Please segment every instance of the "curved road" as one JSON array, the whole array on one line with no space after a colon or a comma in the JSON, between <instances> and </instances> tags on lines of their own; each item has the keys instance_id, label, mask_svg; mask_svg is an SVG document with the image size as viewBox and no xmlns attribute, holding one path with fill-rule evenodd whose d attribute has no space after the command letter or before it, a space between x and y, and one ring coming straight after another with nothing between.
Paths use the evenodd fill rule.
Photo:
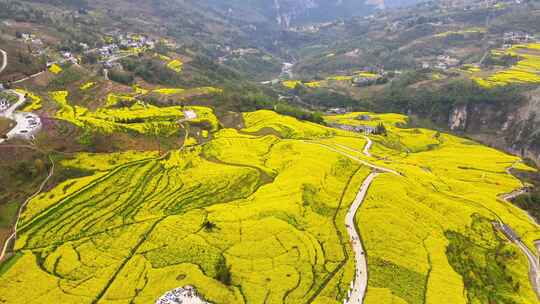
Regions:
<instances>
[{"instance_id":1,"label":"curved road","mask_svg":"<svg viewBox=\"0 0 540 304\"><path fill-rule=\"evenodd\" d=\"M49 155L49 159L51 163L51 168L49 173L36 192L25 200L23 204L20 206L14 226L13 232L6 240L2 249L0 253L0 261L2 261L6 255L7 249L11 241L15 241L17 233L17 228L19 220L23 210L30 201L35 197L40 194L47 183L54 173L54 167L55 165L53 159Z\"/></svg>"},{"instance_id":2,"label":"curved road","mask_svg":"<svg viewBox=\"0 0 540 304\"><path fill-rule=\"evenodd\" d=\"M366 145L365 145L363 150L363 154L369 157L371 157L372 156L370 152L369 151L371 148L373 144L372 140L367 136L364 136L367 141Z\"/></svg>"},{"instance_id":3,"label":"curved road","mask_svg":"<svg viewBox=\"0 0 540 304\"><path fill-rule=\"evenodd\" d=\"M347 298L346 304L361 304L363 301L367 287L368 278L367 275L367 261L360 237L359 233L356 228L355 221L355 215L362 204L369 188L378 173L372 172L364 181L354 201L346 215L345 220L346 227L350 237L350 241L355 255L355 263L356 267L354 280L351 283Z\"/></svg>"},{"instance_id":4,"label":"curved road","mask_svg":"<svg viewBox=\"0 0 540 304\"><path fill-rule=\"evenodd\" d=\"M359 232L356 227L355 221L355 217L364 200L369 188L374 180L379 175L379 171L400 175L398 172L385 168L372 165L346 153L334 150L343 155L367 165L373 169L373 170L364 181L355 199L345 217L345 224L349 235L355 258L355 276L352 282L345 301L344 304L362 304L367 289L368 277L368 271L366 255L362 244ZM365 136L367 141L362 153L371 158L370 150L373 144L373 143L369 137ZM353 151L350 148L343 146L341 147Z\"/></svg>"},{"instance_id":5,"label":"curved road","mask_svg":"<svg viewBox=\"0 0 540 304\"><path fill-rule=\"evenodd\" d=\"M7 65L7 53L3 50L0 49L0 53L1 53L3 58L2 61L2 66L0 68L0 72L1 74L6 67Z\"/></svg>"},{"instance_id":6,"label":"curved road","mask_svg":"<svg viewBox=\"0 0 540 304\"><path fill-rule=\"evenodd\" d=\"M516 245L523 253L526 257L528 261L529 267L529 276L531 283L531 285L536 294L539 301L540 301L540 261L539 257L532 252L519 237L510 237L507 235L512 235L516 233L506 234L508 239ZM501 199L506 202L512 204L511 200L517 197L526 192L523 188L522 188L501 196ZM540 256L540 240L536 240L534 244L537 251ZM507 169L507 173L512 176L511 169L515 166L517 162L514 162L511 167ZM507 229L512 229L507 225L506 225L499 219L499 227L508 227ZM536 220L529 215L528 212L525 212L531 220L535 223L537 223Z\"/></svg>"}]
</instances>

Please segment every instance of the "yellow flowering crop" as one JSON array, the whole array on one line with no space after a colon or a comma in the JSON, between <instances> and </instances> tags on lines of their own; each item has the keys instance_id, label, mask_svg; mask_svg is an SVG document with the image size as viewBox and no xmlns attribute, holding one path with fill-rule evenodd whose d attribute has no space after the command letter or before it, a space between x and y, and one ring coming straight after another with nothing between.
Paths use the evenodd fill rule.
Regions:
<instances>
[{"instance_id":1,"label":"yellow flowering crop","mask_svg":"<svg viewBox=\"0 0 540 304\"><path fill-rule=\"evenodd\" d=\"M62 72L63 71L61 67L60 66L56 64L52 64L49 68L49 71L54 74L58 74Z\"/></svg>"}]
</instances>

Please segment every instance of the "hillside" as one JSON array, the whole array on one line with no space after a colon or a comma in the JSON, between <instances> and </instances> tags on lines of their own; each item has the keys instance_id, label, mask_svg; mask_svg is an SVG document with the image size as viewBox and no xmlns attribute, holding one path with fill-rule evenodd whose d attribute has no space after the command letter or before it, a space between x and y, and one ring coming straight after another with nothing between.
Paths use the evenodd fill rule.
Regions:
<instances>
[{"instance_id":1,"label":"hillside","mask_svg":"<svg viewBox=\"0 0 540 304\"><path fill-rule=\"evenodd\" d=\"M315 0L237 1L123 0L113 1L56 0L0 1L0 303L65 303L248 304L271 303L399 304L482 303L534 304L540 299L540 175L538 171L540 92L539 3L506 1L321 1Z\"/></svg>"},{"instance_id":2,"label":"hillside","mask_svg":"<svg viewBox=\"0 0 540 304\"><path fill-rule=\"evenodd\" d=\"M390 169L398 173L380 173L374 180L356 219L368 257L369 277L366 303L391 302L422 303L425 297L463 304L467 299L532 303L535 296L528 283L527 262L518 249L507 243L503 234L493 231L491 220L501 221L515 229L527 246L534 249L534 240L539 237L537 228L521 210L498 199L498 195L520 187L519 181L505 172L518 159L465 140L423 129L403 129L392 126L394 120L403 121L406 117L394 115L376 116L375 121L389 125L387 136L373 136L369 157L361 153L367 139L356 134L297 121L268 111L243 113L244 129L223 129L212 134L210 142L190 146L162 155L134 152L104 155L83 153L58 164L89 172L88 176L67 180L31 201L20 219L18 239L14 247L15 254L2 269L0 284L2 300L10 303L22 299L84 303L111 301L145 303L178 286L194 285L203 297L213 303L282 303L300 303L310 299L322 303L341 303L353 278L354 258L346 236L344 217L360 185L375 165ZM476 260L479 254L493 259L497 292L489 292L480 279L483 274L482 260ZM463 290L462 279L471 280L471 284ZM476 158L461 159L463 154L480 156ZM28 288L38 278L40 287ZM343 122L342 118L331 116L326 119ZM456 286L451 294L446 287ZM473 184L477 192L468 191Z\"/></svg>"}]
</instances>

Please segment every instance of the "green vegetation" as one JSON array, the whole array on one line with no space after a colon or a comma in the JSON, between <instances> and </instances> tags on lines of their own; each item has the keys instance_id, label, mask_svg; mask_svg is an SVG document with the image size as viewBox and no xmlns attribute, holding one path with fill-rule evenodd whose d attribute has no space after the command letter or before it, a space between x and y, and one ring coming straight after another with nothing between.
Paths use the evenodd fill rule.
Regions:
<instances>
[{"instance_id":1,"label":"green vegetation","mask_svg":"<svg viewBox=\"0 0 540 304\"><path fill-rule=\"evenodd\" d=\"M9 130L10 130L12 125L14 122L8 119L2 118L0 118L0 137L3 136L5 136Z\"/></svg>"},{"instance_id":2,"label":"green vegetation","mask_svg":"<svg viewBox=\"0 0 540 304\"><path fill-rule=\"evenodd\" d=\"M423 303L426 291L427 275L416 272L388 261L383 260L376 257L369 257L368 261L369 273L369 283L371 287L389 289L392 294L406 301L406 303Z\"/></svg>"},{"instance_id":3,"label":"green vegetation","mask_svg":"<svg viewBox=\"0 0 540 304\"><path fill-rule=\"evenodd\" d=\"M447 251L450 265L462 276L467 292L468 303L519 303L520 299L514 295L520 292L522 282L514 281L509 265L519 265L521 252L516 248L508 244L503 235L499 235L494 231L492 222L488 219L477 215L473 215L471 226L466 228L463 233L448 231L445 236L449 239L449 245ZM526 265L521 265L521 271L527 271Z\"/></svg>"},{"instance_id":4,"label":"green vegetation","mask_svg":"<svg viewBox=\"0 0 540 304\"><path fill-rule=\"evenodd\" d=\"M291 116L301 120L309 121L317 123L323 123L324 121L323 116L322 118L322 113L318 112L312 113L314 112L309 112L300 108L295 107L285 104L277 104L274 108L275 111L280 114L285 115Z\"/></svg>"},{"instance_id":5,"label":"green vegetation","mask_svg":"<svg viewBox=\"0 0 540 304\"><path fill-rule=\"evenodd\" d=\"M379 94L373 97L372 103L374 108L381 111L386 111L390 110L394 112L403 113L410 111L422 117L429 117L435 121L447 122L449 116L454 106L459 105L495 105L503 107L517 104L523 100L520 89L511 86L501 87L496 87L491 89L485 88L471 81L460 80L456 80L439 87L431 87L411 88L398 82L393 82Z\"/></svg>"}]
</instances>

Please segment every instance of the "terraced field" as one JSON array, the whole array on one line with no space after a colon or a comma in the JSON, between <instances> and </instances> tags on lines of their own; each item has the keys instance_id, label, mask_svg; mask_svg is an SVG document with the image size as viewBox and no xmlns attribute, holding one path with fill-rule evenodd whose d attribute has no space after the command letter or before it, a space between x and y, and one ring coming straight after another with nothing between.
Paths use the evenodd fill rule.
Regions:
<instances>
[{"instance_id":1,"label":"terraced field","mask_svg":"<svg viewBox=\"0 0 540 304\"><path fill-rule=\"evenodd\" d=\"M74 106L69 103L69 92L65 91L57 91L50 94L52 99L56 104L59 109L56 113L56 118L70 122L78 127L107 134L115 132L135 132L143 134L152 134L157 128L169 133L177 129L179 121L184 120L184 112L188 110L194 111L198 116L193 122L205 123L209 126L211 130L217 130L218 126L217 119L210 108L193 106L184 108L180 106L160 107L143 103L132 96L126 95L108 94L105 106L95 111L91 111L83 106ZM130 104L127 106L117 107L121 103L125 103Z\"/></svg>"},{"instance_id":2,"label":"terraced field","mask_svg":"<svg viewBox=\"0 0 540 304\"><path fill-rule=\"evenodd\" d=\"M378 160L373 162L400 172L404 176L380 175L374 183L360 211L358 223L368 256L369 286L365 303L534 303L538 300L529 283L527 259L516 246L509 244L503 235L493 230L492 222L499 219L516 230L530 248L534 248L533 242L540 238L540 230L523 211L498 199L499 195L520 187L520 182L505 171L519 159L466 140L424 129L400 129L391 124L401 120L393 114L373 115L369 122L350 119L367 113L354 113L346 115L326 117L330 121L353 124L372 124L387 120L388 136L373 136L374 144L371 154Z\"/></svg>"},{"instance_id":3,"label":"terraced field","mask_svg":"<svg viewBox=\"0 0 540 304\"><path fill-rule=\"evenodd\" d=\"M66 181L31 201L22 216L13 257L0 267L0 302L15 303L152 303L169 290L188 285L195 286L204 299L214 303L343 303L355 271L353 255L344 223L346 214L364 180L372 170L369 166L380 166L398 171L400 175L381 173L374 181L356 219L368 259L368 291L364 303L487 303L536 303L527 275L527 261L518 249L492 228L491 222L498 219L514 228L528 246L540 236L539 228L520 210L496 198L521 186L519 181L506 173L506 169L519 159L466 140L424 129L401 129L396 124L406 122L405 116L364 113L325 117L328 121L352 124L386 124L389 136L373 136L372 158L362 154L366 141L362 135L303 122L267 110L243 114L245 129L215 129L209 142L184 148L159 157L153 153L82 154L62 162L64 166L90 170L92 175ZM362 121L355 118L361 114L370 118Z\"/></svg>"},{"instance_id":4,"label":"terraced field","mask_svg":"<svg viewBox=\"0 0 540 304\"><path fill-rule=\"evenodd\" d=\"M492 52L492 55L496 57L511 56L517 58L518 62L510 68L495 72L495 73L485 79L481 78L472 78L480 85L488 88L512 84L536 84L540 83L540 44L536 43L530 43L532 44L516 45L509 49L501 51L497 50Z\"/></svg>"}]
</instances>

